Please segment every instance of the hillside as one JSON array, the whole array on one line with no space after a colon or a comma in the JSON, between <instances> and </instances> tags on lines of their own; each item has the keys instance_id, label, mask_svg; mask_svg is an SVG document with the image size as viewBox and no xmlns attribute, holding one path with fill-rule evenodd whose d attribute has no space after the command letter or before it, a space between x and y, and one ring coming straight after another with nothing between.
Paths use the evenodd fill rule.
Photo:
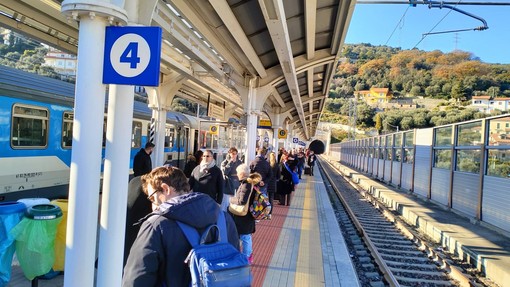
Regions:
<instances>
[{"instance_id":1,"label":"hillside","mask_svg":"<svg viewBox=\"0 0 510 287\"><path fill-rule=\"evenodd\" d=\"M372 46L369 44L345 45L342 55L347 59L339 63L329 94L331 98L352 97L353 91L367 90L373 87L389 87L395 96L419 96L442 99L469 99L475 95L488 94L494 96L510 96L510 65L486 64L472 57L471 53L460 51L445 53L438 51L427 52L418 50L404 50L383 46Z\"/></svg>"},{"instance_id":2,"label":"hillside","mask_svg":"<svg viewBox=\"0 0 510 287\"><path fill-rule=\"evenodd\" d=\"M417 50L402 50L385 46L372 46L368 43L359 45L345 45L343 52L344 59L338 64L336 73L333 78L321 121L347 124L348 120L350 100L353 96L355 91L368 90L372 88L390 88L395 98L413 97L421 108L416 110L404 111L396 109L379 112L361 101L357 102L357 128L374 129L380 132L385 131L394 131L398 125L399 130L428 127L489 116L467 107L472 96L483 95L489 95L495 97L510 97L510 65L490 64L484 63L473 57L470 53L459 51L448 53L437 51L428 52ZM437 103L443 107L436 107Z\"/></svg>"}]
</instances>

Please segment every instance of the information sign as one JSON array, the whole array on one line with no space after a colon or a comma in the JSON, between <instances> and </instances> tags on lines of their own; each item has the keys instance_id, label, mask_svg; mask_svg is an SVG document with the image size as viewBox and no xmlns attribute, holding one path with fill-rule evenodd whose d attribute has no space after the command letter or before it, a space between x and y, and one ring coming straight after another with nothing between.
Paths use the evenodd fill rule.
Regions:
<instances>
[{"instance_id":1,"label":"information sign","mask_svg":"<svg viewBox=\"0 0 510 287\"><path fill-rule=\"evenodd\" d=\"M286 139L287 137L287 130L283 129L279 129L278 132L278 138L281 139Z\"/></svg>"},{"instance_id":2,"label":"information sign","mask_svg":"<svg viewBox=\"0 0 510 287\"><path fill-rule=\"evenodd\" d=\"M298 138L293 138L293 141L292 142L296 144L300 141L299 140Z\"/></svg>"},{"instance_id":3,"label":"information sign","mask_svg":"<svg viewBox=\"0 0 510 287\"><path fill-rule=\"evenodd\" d=\"M216 119L223 120L224 118L224 108L214 104L210 103L209 102L208 115L208 116Z\"/></svg>"},{"instance_id":4,"label":"information sign","mask_svg":"<svg viewBox=\"0 0 510 287\"><path fill-rule=\"evenodd\" d=\"M147 86L159 86L159 81L162 29L159 27L122 27L110 26L106 28L103 73L103 84L117 84Z\"/></svg>"}]
</instances>

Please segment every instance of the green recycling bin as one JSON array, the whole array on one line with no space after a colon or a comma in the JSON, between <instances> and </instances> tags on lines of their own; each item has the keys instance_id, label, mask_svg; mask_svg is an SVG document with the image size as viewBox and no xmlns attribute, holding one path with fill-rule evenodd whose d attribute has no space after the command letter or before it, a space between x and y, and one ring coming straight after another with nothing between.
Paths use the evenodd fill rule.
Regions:
<instances>
[{"instance_id":1,"label":"green recycling bin","mask_svg":"<svg viewBox=\"0 0 510 287\"><path fill-rule=\"evenodd\" d=\"M39 204L28 208L27 212L21 222L12 229L10 233L16 239L16 253L22 269L26 278L32 280L36 277L46 274L50 271L55 260L54 244L58 226L62 218L62 212L59 206L49 204Z\"/></svg>"},{"instance_id":2,"label":"green recycling bin","mask_svg":"<svg viewBox=\"0 0 510 287\"><path fill-rule=\"evenodd\" d=\"M11 274L11 268L13 256L15 249L14 238L10 234L11 229L15 227L22 219L26 209L25 204L16 202L0 202L0 287L6 286L10 280Z\"/></svg>"}]
</instances>

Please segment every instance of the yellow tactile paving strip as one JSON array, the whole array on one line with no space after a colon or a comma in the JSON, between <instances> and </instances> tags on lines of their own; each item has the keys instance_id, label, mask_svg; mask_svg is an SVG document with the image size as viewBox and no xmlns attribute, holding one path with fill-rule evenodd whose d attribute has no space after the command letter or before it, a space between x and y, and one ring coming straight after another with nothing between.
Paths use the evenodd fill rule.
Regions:
<instances>
[{"instance_id":1,"label":"yellow tactile paving strip","mask_svg":"<svg viewBox=\"0 0 510 287\"><path fill-rule=\"evenodd\" d=\"M298 256L296 268L295 286L324 286L324 277L323 262L321 246L320 232L318 219L316 198L312 191L314 191L314 181L310 178L306 183L307 185L305 189L303 208L300 239Z\"/></svg>"}]
</instances>

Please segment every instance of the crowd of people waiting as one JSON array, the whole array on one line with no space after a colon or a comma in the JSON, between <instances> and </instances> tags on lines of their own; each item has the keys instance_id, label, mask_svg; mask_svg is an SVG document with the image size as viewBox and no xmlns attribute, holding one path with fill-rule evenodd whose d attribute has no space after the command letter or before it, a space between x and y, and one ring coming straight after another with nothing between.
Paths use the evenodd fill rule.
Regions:
<instances>
[{"instance_id":1,"label":"crowd of people waiting","mask_svg":"<svg viewBox=\"0 0 510 287\"><path fill-rule=\"evenodd\" d=\"M132 179L129 186L124 263L123 286L188 286L191 279L188 268L183 264L191 248L176 221L189 225L200 231L217 222L221 211L231 216L225 216L228 233L228 241L245 255L249 263L253 263L252 235L255 231L256 221L250 212L243 216L235 215L229 211L229 204L243 205L252 203L256 194L251 191L255 188L268 196L272 209L266 219L271 220L275 199L282 205L290 205L291 196L297 185L296 177L301 178L307 168L307 174L312 175L317 157L311 150L295 149L287 151L283 148L279 149L277 154L264 148L258 148L256 158L249 164L243 163L236 148L232 147L223 161L218 165L211 150L200 151L193 155L189 155L183 171L170 166L158 167ZM147 150L140 150L141 155L150 154Z\"/></svg>"}]
</instances>

